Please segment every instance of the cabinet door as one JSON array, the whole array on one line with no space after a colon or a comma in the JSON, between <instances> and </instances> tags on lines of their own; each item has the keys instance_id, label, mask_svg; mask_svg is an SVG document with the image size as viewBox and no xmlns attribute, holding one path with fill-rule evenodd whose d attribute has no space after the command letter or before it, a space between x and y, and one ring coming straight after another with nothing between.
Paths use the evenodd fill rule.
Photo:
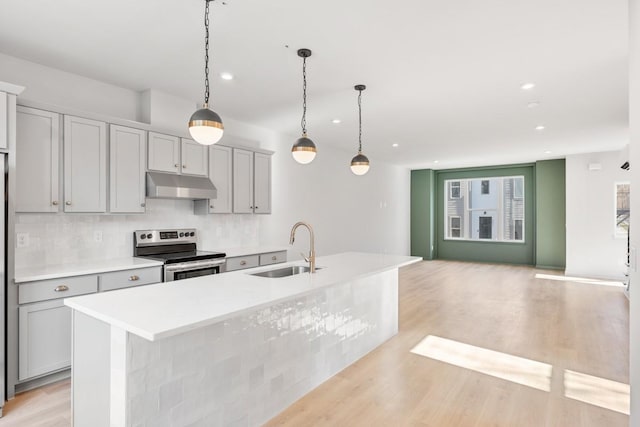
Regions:
<instances>
[{"instance_id":1,"label":"cabinet door","mask_svg":"<svg viewBox=\"0 0 640 427\"><path fill-rule=\"evenodd\" d=\"M233 149L233 213L253 213L253 156L254 152L240 149Z\"/></svg>"},{"instance_id":2,"label":"cabinet door","mask_svg":"<svg viewBox=\"0 0 640 427\"><path fill-rule=\"evenodd\" d=\"M260 153L255 153L254 156L254 213L266 214L271 213L271 155Z\"/></svg>"},{"instance_id":3,"label":"cabinet door","mask_svg":"<svg viewBox=\"0 0 640 427\"><path fill-rule=\"evenodd\" d=\"M19 314L19 380L23 380L69 367L71 363L71 309L63 305L63 299L21 306L18 308Z\"/></svg>"},{"instance_id":4,"label":"cabinet door","mask_svg":"<svg viewBox=\"0 0 640 427\"><path fill-rule=\"evenodd\" d=\"M151 170L178 174L180 171L180 138L153 132L149 132L148 139L148 169Z\"/></svg>"},{"instance_id":5,"label":"cabinet door","mask_svg":"<svg viewBox=\"0 0 640 427\"><path fill-rule=\"evenodd\" d=\"M208 177L208 146L200 144L190 139L182 138L181 148L182 160L181 174Z\"/></svg>"},{"instance_id":6,"label":"cabinet door","mask_svg":"<svg viewBox=\"0 0 640 427\"><path fill-rule=\"evenodd\" d=\"M64 188L65 212L106 212L106 207L107 149L106 130L106 123L72 116L64 116Z\"/></svg>"},{"instance_id":7,"label":"cabinet door","mask_svg":"<svg viewBox=\"0 0 640 427\"><path fill-rule=\"evenodd\" d=\"M145 212L145 197L146 193L145 178L146 131L114 125L110 125L110 211L118 213L140 213Z\"/></svg>"},{"instance_id":8,"label":"cabinet door","mask_svg":"<svg viewBox=\"0 0 640 427\"><path fill-rule=\"evenodd\" d=\"M232 149L228 147L216 145L209 146L210 169L209 176L217 190L217 198L214 200L209 200L209 213L231 213L232 209L231 201L232 197Z\"/></svg>"},{"instance_id":9,"label":"cabinet door","mask_svg":"<svg viewBox=\"0 0 640 427\"><path fill-rule=\"evenodd\" d=\"M0 92L0 148L8 148L9 130L9 105L8 103L10 99L15 99L15 95L13 98L5 92Z\"/></svg>"},{"instance_id":10,"label":"cabinet door","mask_svg":"<svg viewBox=\"0 0 640 427\"><path fill-rule=\"evenodd\" d=\"M15 204L17 212L57 212L59 208L59 191L60 135L59 129L60 119L59 114L20 106L17 110L16 151L16 189Z\"/></svg>"}]
</instances>

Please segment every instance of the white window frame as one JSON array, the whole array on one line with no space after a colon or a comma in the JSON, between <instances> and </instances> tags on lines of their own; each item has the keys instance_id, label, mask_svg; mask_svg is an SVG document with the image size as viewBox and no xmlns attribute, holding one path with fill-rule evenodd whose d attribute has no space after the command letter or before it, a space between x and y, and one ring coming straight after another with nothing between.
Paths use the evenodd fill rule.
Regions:
<instances>
[{"instance_id":1,"label":"white window frame","mask_svg":"<svg viewBox=\"0 0 640 427\"><path fill-rule=\"evenodd\" d=\"M628 233L623 233L618 230L617 221L617 205L618 199L617 201L618 187L620 185L630 185L630 181L620 181L614 183L614 192L613 197L614 201L613 210L613 218L614 238L627 238Z\"/></svg>"},{"instance_id":2,"label":"white window frame","mask_svg":"<svg viewBox=\"0 0 640 427\"><path fill-rule=\"evenodd\" d=\"M449 229L448 227L449 234L448 238L453 239L463 239L464 237L462 231L462 217L460 216L449 216ZM453 237L451 232L454 228L452 225L452 219L458 219L459 221L459 227L455 228L460 232L460 237Z\"/></svg>"},{"instance_id":3,"label":"white window frame","mask_svg":"<svg viewBox=\"0 0 640 427\"><path fill-rule=\"evenodd\" d=\"M513 177L512 179L514 180L513 199L516 200L520 200L524 199L524 177L522 177L522 190L521 194L517 195L516 192L516 187L515 182L516 178L521 178L519 177Z\"/></svg>"},{"instance_id":4,"label":"white window frame","mask_svg":"<svg viewBox=\"0 0 640 427\"><path fill-rule=\"evenodd\" d=\"M444 180L444 187L449 190L447 193L448 199L445 198L443 208L445 221L443 221L444 233L444 240L499 243L512 244L527 244L526 226L527 222L526 209L526 196L525 175L516 175L514 176L502 176L467 178L460 178ZM481 181L483 180L500 180L500 185L497 186L498 198L498 207L490 210L497 210L497 239L477 239L471 238L469 227L464 228L464 237L456 238L449 236L450 221L446 218L457 217L461 215L448 216L448 207L447 200L460 198L451 197L450 183L459 182L462 190L462 182ZM512 197L515 200L523 200L523 214L522 218L517 218L523 221L522 240L504 240L504 213L503 209L504 181L510 179L521 178L523 183L522 194L521 198ZM464 199L464 213L461 220L461 224L468 224L471 217L471 213L475 210L489 210L485 208L479 208L473 209L469 207L469 194ZM465 185L469 193L471 187L470 185ZM515 224L515 218L512 223Z\"/></svg>"},{"instance_id":5,"label":"white window frame","mask_svg":"<svg viewBox=\"0 0 640 427\"><path fill-rule=\"evenodd\" d=\"M460 199L461 197L462 186L460 180L451 180L446 182L450 182L449 187L449 198L452 199ZM453 196L453 191L452 191L454 187L453 184L456 183L457 181L458 187L457 185L458 191L458 196Z\"/></svg>"}]
</instances>

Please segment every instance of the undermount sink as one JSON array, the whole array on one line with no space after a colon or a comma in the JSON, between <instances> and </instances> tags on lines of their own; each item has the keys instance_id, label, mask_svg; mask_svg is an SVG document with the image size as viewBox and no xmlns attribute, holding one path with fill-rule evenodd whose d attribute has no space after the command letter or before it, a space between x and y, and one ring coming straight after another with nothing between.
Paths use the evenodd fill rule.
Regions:
<instances>
[{"instance_id":1,"label":"undermount sink","mask_svg":"<svg viewBox=\"0 0 640 427\"><path fill-rule=\"evenodd\" d=\"M287 277L295 275L304 273L308 273L311 269L307 266L291 266L269 270L256 273L249 273L254 276L272 278L278 278ZM316 267L316 270L320 270L321 268Z\"/></svg>"}]
</instances>

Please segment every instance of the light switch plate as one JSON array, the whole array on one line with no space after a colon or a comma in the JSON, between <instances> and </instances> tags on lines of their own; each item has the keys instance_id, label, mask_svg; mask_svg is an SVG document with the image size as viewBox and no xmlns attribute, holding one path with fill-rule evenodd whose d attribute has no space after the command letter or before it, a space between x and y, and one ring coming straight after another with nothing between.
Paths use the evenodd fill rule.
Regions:
<instances>
[{"instance_id":1,"label":"light switch plate","mask_svg":"<svg viewBox=\"0 0 640 427\"><path fill-rule=\"evenodd\" d=\"M16 244L17 248L28 247L30 242L29 235L28 233L16 233Z\"/></svg>"}]
</instances>

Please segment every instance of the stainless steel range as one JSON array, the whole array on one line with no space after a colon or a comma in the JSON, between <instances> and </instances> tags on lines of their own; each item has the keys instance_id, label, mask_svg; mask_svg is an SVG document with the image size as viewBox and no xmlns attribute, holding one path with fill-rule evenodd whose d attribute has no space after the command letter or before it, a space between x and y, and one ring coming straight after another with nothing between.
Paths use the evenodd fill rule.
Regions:
<instances>
[{"instance_id":1,"label":"stainless steel range","mask_svg":"<svg viewBox=\"0 0 640 427\"><path fill-rule=\"evenodd\" d=\"M165 229L163 230L139 230L134 232L134 256L157 260L164 262L163 275L165 282L201 276L221 273L225 271L226 259L226 253L198 251L196 247L197 233L195 229Z\"/></svg>"}]
</instances>

